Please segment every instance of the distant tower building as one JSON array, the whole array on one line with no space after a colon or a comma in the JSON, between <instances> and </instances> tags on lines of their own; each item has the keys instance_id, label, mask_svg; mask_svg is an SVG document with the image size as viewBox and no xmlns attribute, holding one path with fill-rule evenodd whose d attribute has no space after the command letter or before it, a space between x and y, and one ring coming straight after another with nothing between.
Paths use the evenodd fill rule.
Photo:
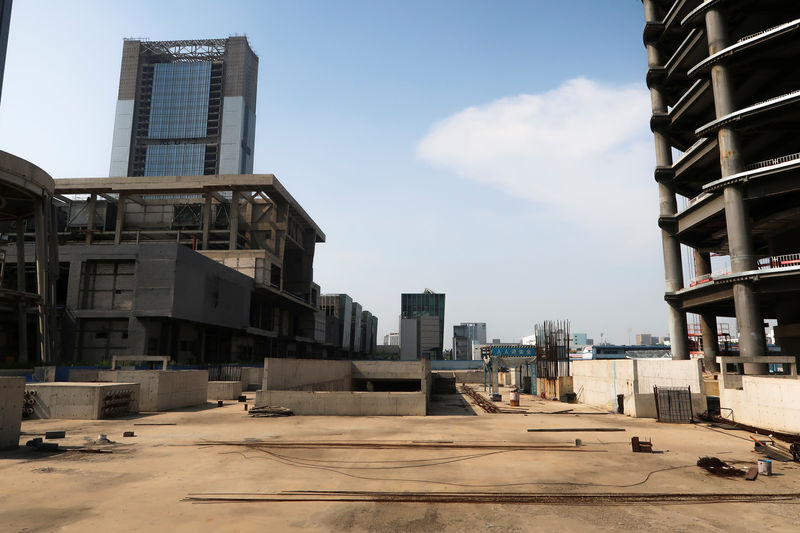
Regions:
<instances>
[{"instance_id":1,"label":"distant tower building","mask_svg":"<svg viewBox=\"0 0 800 533\"><path fill-rule=\"evenodd\" d=\"M245 37L230 37L226 39L167 41L124 40L122 62L111 157L110 177L135 176L241 174L251 174L253 170L258 59Z\"/></svg>"},{"instance_id":2,"label":"distant tower building","mask_svg":"<svg viewBox=\"0 0 800 533\"><path fill-rule=\"evenodd\" d=\"M12 0L0 0L0 97L2 94L3 76L9 31Z\"/></svg>"},{"instance_id":3,"label":"distant tower building","mask_svg":"<svg viewBox=\"0 0 800 533\"><path fill-rule=\"evenodd\" d=\"M391 346L400 346L400 333L390 333L384 336L384 345Z\"/></svg>"},{"instance_id":4,"label":"distant tower building","mask_svg":"<svg viewBox=\"0 0 800 533\"><path fill-rule=\"evenodd\" d=\"M423 293L401 294L400 338L401 356L402 360L418 359L424 356L434 359L441 359L443 351L444 317L445 305L445 294L437 294L427 288Z\"/></svg>"},{"instance_id":5,"label":"distant tower building","mask_svg":"<svg viewBox=\"0 0 800 533\"><path fill-rule=\"evenodd\" d=\"M453 360L471 360L473 355L473 345L477 344L481 345L486 344L486 323L462 323L453 327Z\"/></svg>"}]
</instances>

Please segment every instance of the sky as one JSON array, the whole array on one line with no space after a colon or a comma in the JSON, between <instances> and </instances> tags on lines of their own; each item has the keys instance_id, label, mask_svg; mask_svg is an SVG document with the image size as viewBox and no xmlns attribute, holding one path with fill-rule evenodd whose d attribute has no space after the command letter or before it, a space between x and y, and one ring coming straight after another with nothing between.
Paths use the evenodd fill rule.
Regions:
<instances>
[{"instance_id":1,"label":"sky","mask_svg":"<svg viewBox=\"0 0 800 533\"><path fill-rule=\"evenodd\" d=\"M162 40L246 36L259 58L259 70L254 173L274 173L326 233L327 241L317 246L314 275L323 293L347 293L379 317L379 337L398 330L401 293L429 289L446 294L445 345L449 348L453 323L486 321L488 337L516 343L543 320L570 319L572 331L625 344L641 332L667 336L664 284L648 93L645 86L646 56L642 41L643 15L640 1L545 0L249 1L159 1L113 2L17 0L13 6L0 115L0 148L34 162L55 177L107 177L123 37Z\"/></svg>"}]
</instances>

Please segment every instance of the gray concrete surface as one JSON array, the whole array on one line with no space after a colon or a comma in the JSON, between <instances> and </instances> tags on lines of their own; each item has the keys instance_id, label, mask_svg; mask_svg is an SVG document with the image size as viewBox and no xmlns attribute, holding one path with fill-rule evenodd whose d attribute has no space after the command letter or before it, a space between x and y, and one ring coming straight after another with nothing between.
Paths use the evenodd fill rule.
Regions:
<instances>
[{"instance_id":1,"label":"gray concrete surface","mask_svg":"<svg viewBox=\"0 0 800 533\"><path fill-rule=\"evenodd\" d=\"M16 446L19 439L22 415L25 381L25 377L4 377L0 376L0 449Z\"/></svg>"}]
</instances>

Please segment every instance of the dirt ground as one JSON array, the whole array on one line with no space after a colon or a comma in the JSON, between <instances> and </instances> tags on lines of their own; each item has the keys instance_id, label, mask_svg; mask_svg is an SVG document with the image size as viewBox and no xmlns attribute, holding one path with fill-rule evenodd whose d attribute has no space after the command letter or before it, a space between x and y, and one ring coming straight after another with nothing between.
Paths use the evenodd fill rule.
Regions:
<instances>
[{"instance_id":1,"label":"dirt ground","mask_svg":"<svg viewBox=\"0 0 800 533\"><path fill-rule=\"evenodd\" d=\"M548 504L488 503L425 503L316 501L195 503L183 500L188 496L227 493L224 497L251 497L288 491L376 491L530 493L559 495L632 493L643 494L678 493L766 494L800 492L800 463L774 463L774 475L751 481L714 477L696 466L697 457L711 455L740 466L754 466L758 457L747 432L705 425L670 425L613 414L602 414L587 406L537 400L525 395L517 414L484 414L461 394L437 395L429 417L316 417L250 418L240 403L228 402L221 409L210 403L200 408L100 421L37 420L23 422L20 449L0 452L0 531L173 531L367 531L371 532L552 531L799 531L800 502L629 503L567 504L556 499ZM57 441L65 451L46 453L23 446L26 441L49 430L66 430L68 437ZM337 448L312 442L348 441L404 444L404 448ZM629 443L632 435L652 440L655 454L633 454ZM613 432L566 431L530 433L528 428L624 428ZM257 443L304 442L308 447L264 448ZM555 446L559 449L512 449L515 444ZM102 432L115 443L103 445L93 443ZM112 453L86 453L77 450L87 446ZM240 445L208 445L212 441L236 442ZM123 438L123 431L135 431L136 437ZM571 413L545 414L571 408ZM471 444L475 448L455 448L460 444Z\"/></svg>"}]
</instances>

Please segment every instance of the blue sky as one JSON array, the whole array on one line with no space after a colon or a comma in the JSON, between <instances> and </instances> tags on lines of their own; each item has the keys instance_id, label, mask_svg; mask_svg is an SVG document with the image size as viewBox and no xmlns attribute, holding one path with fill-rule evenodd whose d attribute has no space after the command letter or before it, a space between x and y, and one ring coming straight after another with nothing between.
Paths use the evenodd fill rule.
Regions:
<instances>
[{"instance_id":1,"label":"blue sky","mask_svg":"<svg viewBox=\"0 0 800 533\"><path fill-rule=\"evenodd\" d=\"M512 342L531 332L535 321L570 318L573 331L584 331L599 341L601 331L614 342L628 342L628 330L666 335L663 276L645 80L646 59L641 37L643 18L640 2L615 0L513 1L314 1L138 2L16 1L13 8L0 119L0 148L33 161L56 177L107 176L123 37L146 37L154 40L247 35L260 60L254 172L274 172L325 231L329 240L317 249L315 277L324 292L345 292L378 315L380 335L396 330L401 292L418 292L427 287L447 294L446 337L451 335L453 322L486 321L489 336Z\"/></svg>"}]
</instances>

